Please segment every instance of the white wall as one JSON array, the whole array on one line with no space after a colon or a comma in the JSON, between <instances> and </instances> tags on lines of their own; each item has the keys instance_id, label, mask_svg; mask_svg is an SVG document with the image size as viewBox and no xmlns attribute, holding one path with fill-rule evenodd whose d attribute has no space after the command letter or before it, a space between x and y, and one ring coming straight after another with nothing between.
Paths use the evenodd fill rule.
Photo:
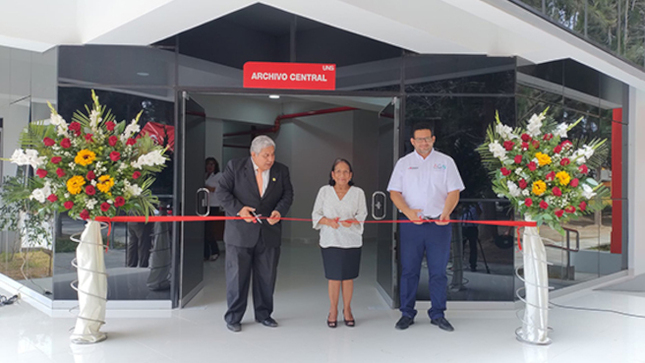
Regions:
<instances>
[{"instance_id":1,"label":"white wall","mask_svg":"<svg viewBox=\"0 0 645 363\"><path fill-rule=\"evenodd\" d=\"M642 139L645 139L645 91L630 87L629 107L628 160L629 165L628 170L628 184L629 212L628 216L629 222L628 230L629 238L629 258L628 267L635 275L645 273L645 222L645 188L643 188L643 181L645 181L645 144Z\"/></svg>"}]
</instances>

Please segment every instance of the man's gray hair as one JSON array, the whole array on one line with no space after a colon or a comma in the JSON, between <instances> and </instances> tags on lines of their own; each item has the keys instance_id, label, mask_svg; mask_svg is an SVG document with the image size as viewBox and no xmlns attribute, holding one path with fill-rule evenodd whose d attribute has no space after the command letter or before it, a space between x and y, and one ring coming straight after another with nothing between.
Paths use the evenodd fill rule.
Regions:
<instances>
[{"instance_id":1,"label":"man's gray hair","mask_svg":"<svg viewBox=\"0 0 645 363\"><path fill-rule=\"evenodd\" d=\"M269 137L265 135L261 135L256 137L252 140L252 141L250 149L250 152L257 154L256 155L260 153L262 149L263 149L267 147L272 147L271 146L275 148L275 142Z\"/></svg>"}]
</instances>

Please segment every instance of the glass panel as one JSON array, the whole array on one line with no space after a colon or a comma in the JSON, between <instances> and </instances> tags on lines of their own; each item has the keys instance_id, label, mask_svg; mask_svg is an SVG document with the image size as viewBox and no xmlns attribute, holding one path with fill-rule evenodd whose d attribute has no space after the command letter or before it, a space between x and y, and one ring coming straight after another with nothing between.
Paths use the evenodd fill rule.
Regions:
<instances>
[{"instance_id":1,"label":"glass panel","mask_svg":"<svg viewBox=\"0 0 645 363\"><path fill-rule=\"evenodd\" d=\"M163 86L172 87L175 83L175 55L173 50L166 47L161 48L128 46L87 45L85 46L60 46L59 51L59 80L63 83L73 83L78 82L82 84L145 86Z\"/></svg>"},{"instance_id":2,"label":"glass panel","mask_svg":"<svg viewBox=\"0 0 645 363\"><path fill-rule=\"evenodd\" d=\"M170 271L171 258L170 247L170 224L113 223L109 240L105 229L103 234L104 241L109 241L110 246L105 255L106 267L108 275L108 298L115 300L162 300L170 298L168 275ZM134 88L115 91L95 90L102 103L116 116L118 121L134 118L138 112L143 111L139 120L140 129L149 131L157 136L162 145L174 147L174 97L170 98L161 95L172 90L165 88ZM71 266L71 261L74 257L76 244L69 239L72 234L82 232L84 225L83 221L72 220L66 215L60 215L57 221L55 250L54 277L54 292L56 300L75 300L78 294L68 285L76 278L76 269ZM76 110L84 110L84 105L89 103L91 90L79 87L59 87L58 92L59 101L58 108L60 114L69 121ZM172 209L173 181L173 164L174 154L169 152L171 160L158 175L151 189L160 199L159 213L165 213L166 209Z\"/></svg>"},{"instance_id":3,"label":"glass panel","mask_svg":"<svg viewBox=\"0 0 645 363\"><path fill-rule=\"evenodd\" d=\"M608 199L603 201L602 222L600 229L599 262L599 271L601 275L608 275L626 269L627 233L627 201L623 200L612 200Z\"/></svg>"},{"instance_id":4,"label":"glass panel","mask_svg":"<svg viewBox=\"0 0 645 363\"><path fill-rule=\"evenodd\" d=\"M562 93L562 86L564 82L564 61L555 61L539 64L533 64L525 65L523 60L518 60L518 65L517 69L518 75L518 82L534 87L543 86L539 88L552 92L557 93Z\"/></svg>"},{"instance_id":5,"label":"glass panel","mask_svg":"<svg viewBox=\"0 0 645 363\"><path fill-rule=\"evenodd\" d=\"M436 139L434 148L454 158L466 188L461 194L461 198L471 198L494 197L491 190L487 171L481 163L479 156L474 149L483 143L488 125L494 121L495 114L498 110L501 120L513 126L515 118L515 110L514 97L430 97L408 96L406 100L405 111L404 153L407 154L413 150L410 140L412 134L411 130L414 123L423 120L430 120L434 122Z\"/></svg>"},{"instance_id":6,"label":"glass panel","mask_svg":"<svg viewBox=\"0 0 645 363\"><path fill-rule=\"evenodd\" d=\"M515 58L472 56L438 55L424 56L410 56L405 58L405 76L406 92L411 93L472 93L483 94L514 93L515 73Z\"/></svg>"}]
</instances>

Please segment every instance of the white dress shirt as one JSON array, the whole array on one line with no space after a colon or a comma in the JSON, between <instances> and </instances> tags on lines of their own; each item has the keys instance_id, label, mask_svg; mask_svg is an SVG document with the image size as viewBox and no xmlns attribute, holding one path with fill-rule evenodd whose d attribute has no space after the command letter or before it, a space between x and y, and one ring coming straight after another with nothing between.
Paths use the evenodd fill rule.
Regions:
<instances>
[{"instance_id":1,"label":"white dress shirt","mask_svg":"<svg viewBox=\"0 0 645 363\"><path fill-rule=\"evenodd\" d=\"M398 160L392 174L387 190L400 192L408 206L412 209L421 209L423 217L439 217L443 210L448 193L457 190L461 191L465 188L457 168L452 158L447 155L433 149L425 159L415 151Z\"/></svg>"},{"instance_id":2,"label":"white dress shirt","mask_svg":"<svg viewBox=\"0 0 645 363\"><path fill-rule=\"evenodd\" d=\"M267 188L269 182L270 174L270 169L269 169L262 172L262 178L263 186L262 190L261 197L263 196ZM257 173L259 172L259 168L254 162L252 158L251 159L255 174L253 175L257 177Z\"/></svg>"},{"instance_id":3,"label":"white dress shirt","mask_svg":"<svg viewBox=\"0 0 645 363\"><path fill-rule=\"evenodd\" d=\"M338 197L333 186L327 185L321 187L316 198L312 214L313 226L314 229L320 230L320 246L324 248L330 247L347 248L356 248L362 246L363 223L367 216L367 211L365 195L362 189L352 185L341 201ZM323 217L331 219L339 218L340 222L341 220L355 219L362 223L357 224L353 224L349 227L344 227L341 223L337 229L319 223Z\"/></svg>"},{"instance_id":4,"label":"white dress shirt","mask_svg":"<svg viewBox=\"0 0 645 363\"><path fill-rule=\"evenodd\" d=\"M217 188L218 182L222 175L221 172L217 172L219 173L211 173L207 178L205 182L205 186L211 188ZM211 207L218 207L220 206L220 202L217 198L215 192L210 192L209 190L209 203Z\"/></svg>"}]
</instances>

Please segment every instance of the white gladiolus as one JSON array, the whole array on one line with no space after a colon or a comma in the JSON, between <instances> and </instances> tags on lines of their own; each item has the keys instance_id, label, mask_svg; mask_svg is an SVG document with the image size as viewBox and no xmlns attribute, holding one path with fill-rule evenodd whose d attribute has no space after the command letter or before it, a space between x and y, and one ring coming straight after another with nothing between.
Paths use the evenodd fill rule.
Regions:
<instances>
[{"instance_id":1,"label":"white gladiolus","mask_svg":"<svg viewBox=\"0 0 645 363\"><path fill-rule=\"evenodd\" d=\"M166 160L162 155L163 150L155 150L139 157L136 161L131 164L135 169L140 169L144 166L148 166L163 165Z\"/></svg>"},{"instance_id":2,"label":"white gladiolus","mask_svg":"<svg viewBox=\"0 0 645 363\"><path fill-rule=\"evenodd\" d=\"M489 144L489 151L494 154L492 155L495 157L503 161L506 159L506 151L502 145L496 140Z\"/></svg>"},{"instance_id":3,"label":"white gladiolus","mask_svg":"<svg viewBox=\"0 0 645 363\"><path fill-rule=\"evenodd\" d=\"M552 133L556 136L558 136L561 138L566 138L567 136L568 125L565 123L560 123L557 127L555 131Z\"/></svg>"},{"instance_id":4,"label":"white gladiolus","mask_svg":"<svg viewBox=\"0 0 645 363\"><path fill-rule=\"evenodd\" d=\"M93 109L90 114L89 116L90 122L90 129L91 127L92 131L96 131L98 127L98 125L102 119L100 117L100 113L95 109Z\"/></svg>"},{"instance_id":5,"label":"white gladiolus","mask_svg":"<svg viewBox=\"0 0 645 363\"><path fill-rule=\"evenodd\" d=\"M140 128L138 124L136 119L133 119L130 124L127 125L123 133L120 137L121 142L126 143L129 138L135 133L140 131Z\"/></svg>"},{"instance_id":6,"label":"white gladiolus","mask_svg":"<svg viewBox=\"0 0 645 363\"><path fill-rule=\"evenodd\" d=\"M542 121L545 117L541 114L540 115L534 114L530 119L527 126L527 132L531 137L535 137L541 134Z\"/></svg>"},{"instance_id":7,"label":"white gladiolus","mask_svg":"<svg viewBox=\"0 0 645 363\"><path fill-rule=\"evenodd\" d=\"M29 199L34 200L34 199L41 203L45 203L47 197L52 194L51 191L51 186L49 182L46 182L43 188L38 188L33 190L29 198Z\"/></svg>"},{"instance_id":8,"label":"white gladiolus","mask_svg":"<svg viewBox=\"0 0 645 363\"><path fill-rule=\"evenodd\" d=\"M95 199L88 199L86 203L86 208L89 209L94 209L95 205L99 202Z\"/></svg>"},{"instance_id":9,"label":"white gladiolus","mask_svg":"<svg viewBox=\"0 0 645 363\"><path fill-rule=\"evenodd\" d=\"M507 186L509 190L510 195L513 197L517 197L520 195L521 191L521 190L516 184L511 181L507 181Z\"/></svg>"},{"instance_id":10,"label":"white gladiolus","mask_svg":"<svg viewBox=\"0 0 645 363\"><path fill-rule=\"evenodd\" d=\"M582 196L587 199L589 199L593 198L596 194L593 190L594 189L590 186L586 184L583 184L582 187Z\"/></svg>"},{"instance_id":11,"label":"white gladiolus","mask_svg":"<svg viewBox=\"0 0 645 363\"><path fill-rule=\"evenodd\" d=\"M31 149L25 149L24 151L21 149L16 149L10 158L11 162L21 166L26 165L30 165L35 169L42 165L46 163L47 157L45 156L39 157L38 151Z\"/></svg>"},{"instance_id":12,"label":"white gladiolus","mask_svg":"<svg viewBox=\"0 0 645 363\"><path fill-rule=\"evenodd\" d=\"M135 197L140 195L142 191L142 190L139 186L135 184L135 185L130 184L127 180L124 180L124 189L125 193L131 196Z\"/></svg>"},{"instance_id":13,"label":"white gladiolus","mask_svg":"<svg viewBox=\"0 0 645 363\"><path fill-rule=\"evenodd\" d=\"M513 131L511 127L498 123L495 127L497 133L504 139L509 140L515 138L517 138L517 136L513 134Z\"/></svg>"}]
</instances>

